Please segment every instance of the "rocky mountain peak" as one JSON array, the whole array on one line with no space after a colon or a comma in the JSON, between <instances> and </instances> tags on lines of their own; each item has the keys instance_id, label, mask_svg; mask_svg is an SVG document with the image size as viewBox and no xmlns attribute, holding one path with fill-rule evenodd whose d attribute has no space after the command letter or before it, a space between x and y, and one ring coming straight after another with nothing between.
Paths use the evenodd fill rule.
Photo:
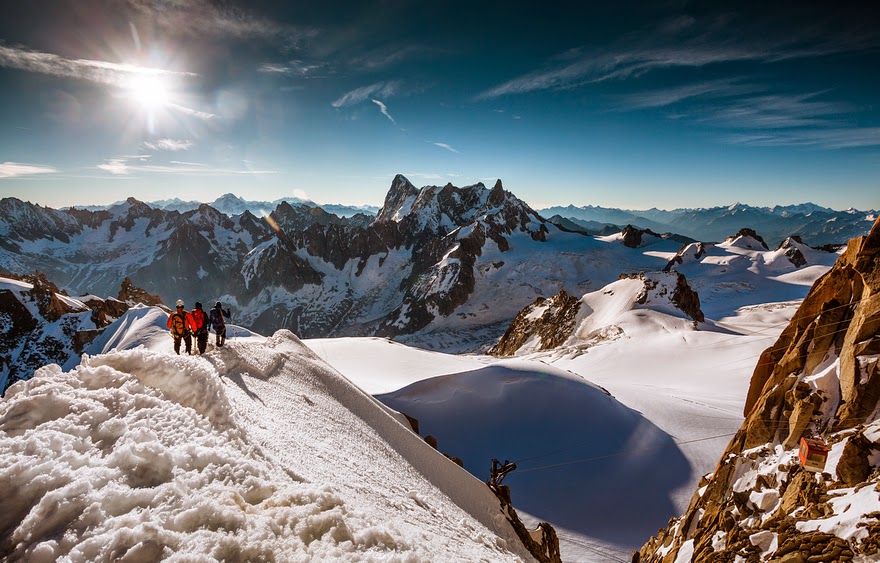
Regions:
<instances>
[{"instance_id":1,"label":"rocky mountain peak","mask_svg":"<svg viewBox=\"0 0 880 563\"><path fill-rule=\"evenodd\" d=\"M399 215L402 207L408 198L414 198L418 195L419 191L406 177L398 173L392 181L391 186L386 196L383 206L377 214L375 221L390 221L399 219Z\"/></svg>"},{"instance_id":2,"label":"rocky mountain peak","mask_svg":"<svg viewBox=\"0 0 880 563\"><path fill-rule=\"evenodd\" d=\"M741 228L736 234L731 236L726 239L726 242L729 242L733 244L741 244L747 247L751 248L758 245L764 249L769 250L768 246L762 237L754 230L750 228ZM752 240L756 241L757 245L751 243Z\"/></svg>"},{"instance_id":3,"label":"rocky mountain peak","mask_svg":"<svg viewBox=\"0 0 880 563\"><path fill-rule=\"evenodd\" d=\"M798 268L805 266L808 262L801 249L807 247L798 236L789 236L778 246L777 251L784 251L785 255L794 266Z\"/></svg>"},{"instance_id":4,"label":"rocky mountain peak","mask_svg":"<svg viewBox=\"0 0 880 563\"><path fill-rule=\"evenodd\" d=\"M493 207L499 207L503 202L505 197L505 193L502 185L502 181L498 179L493 187L490 192L488 199L488 204Z\"/></svg>"},{"instance_id":5,"label":"rocky mountain peak","mask_svg":"<svg viewBox=\"0 0 880 563\"><path fill-rule=\"evenodd\" d=\"M707 252L707 245L702 242L695 242L683 245L681 249L677 253L664 268L664 271L670 271L677 265L681 265L687 262L699 261Z\"/></svg>"}]
</instances>

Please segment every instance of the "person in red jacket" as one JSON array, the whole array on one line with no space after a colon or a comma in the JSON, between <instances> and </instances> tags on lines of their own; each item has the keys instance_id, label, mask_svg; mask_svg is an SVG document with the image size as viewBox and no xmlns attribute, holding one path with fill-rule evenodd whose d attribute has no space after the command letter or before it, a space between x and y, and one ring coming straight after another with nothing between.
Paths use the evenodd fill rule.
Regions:
<instances>
[{"instance_id":1,"label":"person in red jacket","mask_svg":"<svg viewBox=\"0 0 880 563\"><path fill-rule=\"evenodd\" d=\"M181 339L185 344L185 349L187 354L191 354L192 348L192 339L191 335L195 328L191 314L186 311L183 300L178 300L176 304L176 311L170 315L167 322L167 327L171 330L171 335L174 341L174 350L176 354L180 354Z\"/></svg>"},{"instance_id":2,"label":"person in red jacket","mask_svg":"<svg viewBox=\"0 0 880 563\"><path fill-rule=\"evenodd\" d=\"M195 334L197 347L199 354L204 354L206 349L209 332L207 315L203 310L201 302L195 302L195 308L190 312L193 322L193 333Z\"/></svg>"}]
</instances>

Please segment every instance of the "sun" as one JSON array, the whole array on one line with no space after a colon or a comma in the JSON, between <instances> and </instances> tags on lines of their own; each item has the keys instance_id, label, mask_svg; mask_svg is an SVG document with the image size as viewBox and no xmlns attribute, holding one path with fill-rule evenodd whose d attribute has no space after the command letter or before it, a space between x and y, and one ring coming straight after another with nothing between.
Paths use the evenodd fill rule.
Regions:
<instances>
[{"instance_id":1,"label":"sun","mask_svg":"<svg viewBox=\"0 0 880 563\"><path fill-rule=\"evenodd\" d=\"M147 109L156 109L164 106L168 104L170 100L169 84L161 75L153 74L138 74L131 79L126 87L131 98L141 106Z\"/></svg>"}]
</instances>

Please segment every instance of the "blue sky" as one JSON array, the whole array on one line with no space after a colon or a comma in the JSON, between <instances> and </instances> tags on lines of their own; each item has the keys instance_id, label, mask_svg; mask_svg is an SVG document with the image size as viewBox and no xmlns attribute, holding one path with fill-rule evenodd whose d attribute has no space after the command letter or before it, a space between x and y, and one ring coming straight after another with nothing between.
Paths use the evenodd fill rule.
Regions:
<instances>
[{"instance_id":1,"label":"blue sky","mask_svg":"<svg viewBox=\"0 0 880 563\"><path fill-rule=\"evenodd\" d=\"M0 30L0 194L51 206L110 203L131 196L146 201L176 197L208 201L228 192L259 201L295 195L322 203L381 204L395 174L404 173L416 186L503 181L505 187L535 207L562 204L647 208L702 207L740 202L761 205L813 202L837 208L880 208L880 9L875 2L820 3L802 2L753 3L657 2L420 2L405 0L362 2L213 2L206 0L35 0L6 3Z\"/></svg>"}]
</instances>

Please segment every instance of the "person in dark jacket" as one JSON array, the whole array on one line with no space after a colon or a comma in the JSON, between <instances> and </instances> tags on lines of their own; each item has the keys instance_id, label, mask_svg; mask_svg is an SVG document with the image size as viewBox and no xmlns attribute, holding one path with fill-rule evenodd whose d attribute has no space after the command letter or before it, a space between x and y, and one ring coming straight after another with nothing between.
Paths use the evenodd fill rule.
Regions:
<instances>
[{"instance_id":1,"label":"person in dark jacket","mask_svg":"<svg viewBox=\"0 0 880 563\"><path fill-rule=\"evenodd\" d=\"M209 314L209 323L213 326L216 336L216 346L221 347L225 344L226 332L225 320L232 317L229 310L223 310L221 302L217 302L215 306L211 310Z\"/></svg>"},{"instance_id":2,"label":"person in dark jacket","mask_svg":"<svg viewBox=\"0 0 880 563\"><path fill-rule=\"evenodd\" d=\"M197 347L199 354L204 354L206 349L209 332L208 322L208 318L202 308L202 304L200 302L196 302L191 314L193 321L193 331L196 337Z\"/></svg>"},{"instance_id":3,"label":"person in dark jacket","mask_svg":"<svg viewBox=\"0 0 880 563\"><path fill-rule=\"evenodd\" d=\"M185 306L183 300L178 300L176 304L176 311L170 315L167 322L167 326L170 330L174 343L174 350L176 354L180 354L181 339L185 342L185 349L187 354L191 354L192 343L192 339L191 335L194 328L192 316L185 310Z\"/></svg>"}]
</instances>

